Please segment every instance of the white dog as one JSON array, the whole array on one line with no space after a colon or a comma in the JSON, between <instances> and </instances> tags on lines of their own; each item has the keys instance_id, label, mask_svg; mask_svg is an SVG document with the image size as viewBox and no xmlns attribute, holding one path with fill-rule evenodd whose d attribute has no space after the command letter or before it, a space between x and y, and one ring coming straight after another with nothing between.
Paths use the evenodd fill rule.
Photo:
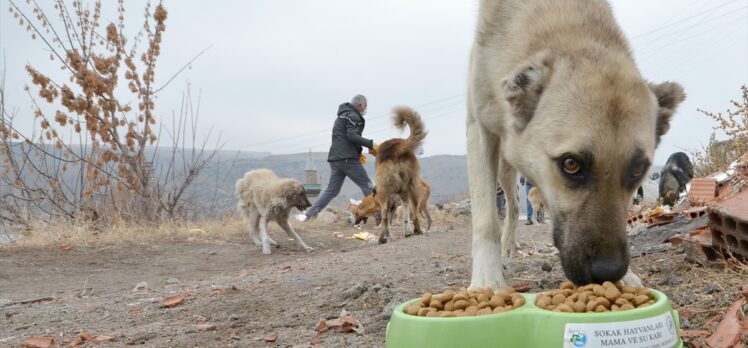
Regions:
<instances>
[{"instance_id":1,"label":"white dog","mask_svg":"<svg viewBox=\"0 0 748 348\"><path fill-rule=\"evenodd\" d=\"M249 225L250 237L255 244L262 247L263 254L271 254L270 244L277 245L277 243L268 236L267 226L269 221L274 220L306 251L314 250L306 244L294 230L288 221L290 210L295 207L301 211L311 206L303 186L297 179L282 179L269 169L258 169L247 172L244 177L236 182L235 191L239 199L237 208ZM257 234L259 228L259 239Z\"/></svg>"}]
</instances>

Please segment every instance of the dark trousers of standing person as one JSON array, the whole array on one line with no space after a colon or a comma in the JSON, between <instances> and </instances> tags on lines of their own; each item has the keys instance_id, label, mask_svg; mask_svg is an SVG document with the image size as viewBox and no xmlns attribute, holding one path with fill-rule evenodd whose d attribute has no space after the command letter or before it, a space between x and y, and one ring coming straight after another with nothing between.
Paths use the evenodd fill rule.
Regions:
<instances>
[{"instance_id":1,"label":"dark trousers of standing person","mask_svg":"<svg viewBox=\"0 0 748 348\"><path fill-rule=\"evenodd\" d=\"M532 206L529 200L529 192L533 186L529 181L525 181L525 188L527 200L526 204L527 210L526 208L527 218L527 224L532 224L532 219L533 211Z\"/></svg>"},{"instance_id":2,"label":"dark trousers of standing person","mask_svg":"<svg viewBox=\"0 0 748 348\"><path fill-rule=\"evenodd\" d=\"M314 217L332 201L340 192L346 177L350 178L361 190L364 196L367 196L373 192L374 185L368 176L364 167L358 160L348 159L329 162L331 170L330 179L326 188L320 196L314 203L305 213L308 217Z\"/></svg>"},{"instance_id":3,"label":"dark trousers of standing person","mask_svg":"<svg viewBox=\"0 0 748 348\"><path fill-rule=\"evenodd\" d=\"M503 195L497 195L496 202L497 200L497 211L500 216L504 216L504 213L506 205L506 200L505 195L501 194Z\"/></svg>"}]
</instances>

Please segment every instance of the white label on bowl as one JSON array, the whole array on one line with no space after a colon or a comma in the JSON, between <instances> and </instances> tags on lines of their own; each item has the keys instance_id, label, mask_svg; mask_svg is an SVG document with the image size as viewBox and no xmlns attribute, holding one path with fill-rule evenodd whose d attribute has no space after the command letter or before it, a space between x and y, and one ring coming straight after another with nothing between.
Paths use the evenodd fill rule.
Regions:
<instances>
[{"instance_id":1,"label":"white label on bowl","mask_svg":"<svg viewBox=\"0 0 748 348\"><path fill-rule=\"evenodd\" d=\"M645 319L610 323L569 323L565 325L564 342L563 348L593 348L602 347L625 348L671 348L678 342L676 327L671 313L667 312L655 317Z\"/></svg>"}]
</instances>

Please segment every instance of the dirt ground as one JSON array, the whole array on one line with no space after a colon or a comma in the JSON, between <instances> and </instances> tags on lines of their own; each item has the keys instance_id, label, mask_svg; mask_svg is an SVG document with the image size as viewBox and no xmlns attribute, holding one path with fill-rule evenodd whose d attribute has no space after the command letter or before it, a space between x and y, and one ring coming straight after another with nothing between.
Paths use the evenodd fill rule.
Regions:
<instances>
[{"instance_id":1,"label":"dirt ground","mask_svg":"<svg viewBox=\"0 0 748 348\"><path fill-rule=\"evenodd\" d=\"M321 318L336 318L343 309L362 322L364 334L329 332L318 336L318 347L384 347L385 328L394 305L426 292L468 286L470 270L470 219L456 218L450 222L437 224L427 235L401 239L382 245L335 236L336 232L349 236L359 231L342 224L328 227L310 226L298 228L301 235L316 251L304 253L278 229L271 234L282 245L269 256L263 256L240 229L216 236L209 232L156 240L88 246L75 246L65 251L59 246L42 248L0 247L0 347L18 347L21 341L30 336L54 337L58 344L82 331L115 337L115 341L96 345L102 347L137 345L152 347L311 347L315 326ZM673 249L634 259L633 266L648 286L663 290L684 314L683 329L698 329L713 325L727 306L740 296L737 287L748 271L727 261L701 264L688 261L688 253ZM510 286L526 285L534 292L555 287L564 279L552 245L549 225L519 225L518 239L522 246L520 256L507 264L506 277ZM181 294L185 301L172 308L161 308L164 297ZM717 282L714 288L703 289L704 280ZM263 337L277 335L275 342L267 342ZM147 282L145 289L133 290L141 282Z\"/></svg>"}]
</instances>

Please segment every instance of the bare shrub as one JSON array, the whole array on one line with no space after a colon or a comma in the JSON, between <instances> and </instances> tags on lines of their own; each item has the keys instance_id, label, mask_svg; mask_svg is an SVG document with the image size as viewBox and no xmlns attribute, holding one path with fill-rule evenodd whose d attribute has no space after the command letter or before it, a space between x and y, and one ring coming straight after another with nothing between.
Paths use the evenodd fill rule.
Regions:
<instances>
[{"instance_id":1,"label":"bare shrub","mask_svg":"<svg viewBox=\"0 0 748 348\"><path fill-rule=\"evenodd\" d=\"M70 6L61 0L54 1L54 11L44 10L34 1L27 2L29 8L23 9L11 0L10 11L31 36L51 52L49 58L60 64L61 72L43 72L29 64L25 67L31 82L25 89L32 103L34 119L32 131L22 133L17 126L19 111L9 112L0 86L0 181L7 189L0 189L0 218L17 226L29 226L32 219L46 221L64 219L112 223L117 221L136 222L155 222L184 212L184 206L191 202L184 196L187 189L218 150L206 151L207 140L196 140L198 113L189 90L184 95L179 114L172 117L171 127L160 125L154 112L157 95L166 85L155 86L158 59L168 12L160 2L154 9L149 2L144 9L145 20L139 33L131 38L125 36L125 12L123 0L117 2L118 22L102 25L102 1L90 4L74 0ZM160 153L158 148L161 130L171 135L171 147L165 167L154 164Z\"/></svg>"},{"instance_id":2,"label":"bare shrub","mask_svg":"<svg viewBox=\"0 0 748 348\"><path fill-rule=\"evenodd\" d=\"M718 123L713 129L708 145L698 149L689 151L694 161L694 169L697 177L706 176L715 172L726 170L730 164L740 156L748 151L748 86L744 85L741 87L742 95L742 101L731 100L730 102L735 109L733 110L729 109L724 113L715 113L699 109L697 110ZM727 140L719 141L716 138L716 131L720 131L727 136Z\"/></svg>"}]
</instances>

